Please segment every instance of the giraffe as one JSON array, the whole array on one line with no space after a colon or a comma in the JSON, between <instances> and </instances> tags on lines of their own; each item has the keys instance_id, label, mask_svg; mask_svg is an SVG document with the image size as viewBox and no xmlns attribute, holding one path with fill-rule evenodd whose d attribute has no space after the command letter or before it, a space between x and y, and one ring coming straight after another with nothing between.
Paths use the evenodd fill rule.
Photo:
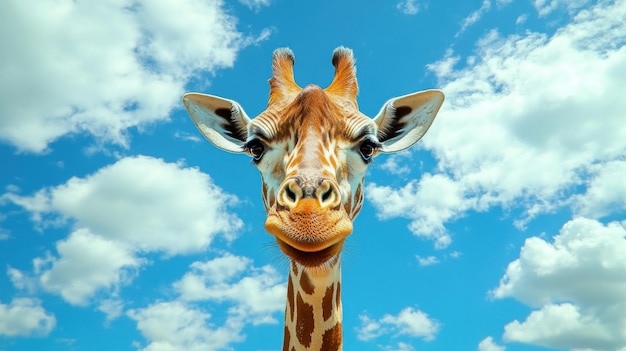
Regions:
<instances>
[{"instance_id":1,"label":"giraffe","mask_svg":"<svg viewBox=\"0 0 626 351\"><path fill-rule=\"evenodd\" d=\"M275 239L280 250L290 259L284 325L283 351L343 350L340 254L345 240L353 232L353 221L361 209L363 201L363 182L367 167L376 155L404 150L419 141L429 128L444 100L444 94L438 90L428 90L389 99L373 119L360 112L356 100L358 86L352 50L341 46L334 50L331 61L336 70L331 84L324 89L312 84L302 88L294 81L293 66L296 58L289 48L274 50L272 65L273 76L269 80L270 89L268 105L257 117L251 119L236 101L206 94L190 93L184 95L183 102L194 123L204 137L218 148L230 152L248 154L261 173L263 202L267 213L265 228Z\"/></svg>"}]
</instances>

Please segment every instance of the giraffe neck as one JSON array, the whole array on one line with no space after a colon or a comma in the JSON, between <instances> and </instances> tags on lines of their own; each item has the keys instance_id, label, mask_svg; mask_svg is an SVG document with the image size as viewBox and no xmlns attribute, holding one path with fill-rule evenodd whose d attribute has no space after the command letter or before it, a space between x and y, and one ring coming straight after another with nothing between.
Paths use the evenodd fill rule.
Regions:
<instances>
[{"instance_id":1,"label":"giraffe neck","mask_svg":"<svg viewBox=\"0 0 626 351\"><path fill-rule=\"evenodd\" d=\"M288 282L283 351L331 351L342 350L342 314L340 293L341 285L341 269L338 259L332 265L322 268L306 268L294 262L291 263Z\"/></svg>"}]
</instances>

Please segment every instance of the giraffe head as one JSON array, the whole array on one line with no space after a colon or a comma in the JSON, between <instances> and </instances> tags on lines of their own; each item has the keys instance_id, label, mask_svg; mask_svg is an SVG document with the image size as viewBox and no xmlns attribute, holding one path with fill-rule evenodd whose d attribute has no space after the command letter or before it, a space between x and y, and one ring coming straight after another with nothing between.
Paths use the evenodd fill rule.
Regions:
<instances>
[{"instance_id":1,"label":"giraffe head","mask_svg":"<svg viewBox=\"0 0 626 351\"><path fill-rule=\"evenodd\" d=\"M359 111L356 99L358 88L353 52L341 46L334 51L332 61L336 71L333 80L325 90L315 85L308 85L303 88L296 84L293 73L294 56L290 49L277 49L273 55L273 77L269 80L270 94L267 108L254 119L250 119L242 107L235 101L215 96L195 93L186 94L182 100L199 131L218 148L231 152L248 154L261 172L263 200L267 213L265 229L275 237L279 247L289 258L305 267L317 267L336 263L345 239L352 231L352 222L359 212L363 201L363 181L366 170L373 158L379 154L396 152L412 146L426 133L444 100L443 93L434 89L394 98L386 102L374 118L369 118Z\"/></svg>"}]
</instances>

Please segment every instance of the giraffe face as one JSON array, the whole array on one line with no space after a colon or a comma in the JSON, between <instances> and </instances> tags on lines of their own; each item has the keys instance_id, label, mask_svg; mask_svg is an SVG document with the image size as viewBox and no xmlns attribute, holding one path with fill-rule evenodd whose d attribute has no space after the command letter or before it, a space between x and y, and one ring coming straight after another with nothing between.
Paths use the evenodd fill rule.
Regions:
<instances>
[{"instance_id":1,"label":"giraffe face","mask_svg":"<svg viewBox=\"0 0 626 351\"><path fill-rule=\"evenodd\" d=\"M270 95L268 107L254 119L250 119L240 105L235 101L214 96L194 93L184 95L183 101L194 122L203 135L217 147L230 152L247 153L261 172L263 199L267 214L265 229L276 238L279 248L292 260L306 267L315 267L336 262L346 237L352 232L352 222L360 210L363 199L363 180L368 164L377 154L395 152L408 148L419 140L429 128L443 101L443 94L436 90L425 91L394 98L386 102L376 117L370 118L359 112L356 100L358 88L352 50L339 48L334 51L332 63L335 67L335 76L332 83L324 89L311 84L301 89L294 81L292 68L294 61L293 53L287 49L276 50L273 59L273 76L270 80Z\"/></svg>"},{"instance_id":2,"label":"giraffe face","mask_svg":"<svg viewBox=\"0 0 626 351\"><path fill-rule=\"evenodd\" d=\"M268 214L265 226L266 230L275 236L281 250L291 258L305 266L317 266L337 257L343 245L343 241L352 231L352 222L360 210L363 199L362 184L367 166L383 145L377 140L375 122L363 115L351 105L313 85L309 85L296 95L292 102L275 109L270 108L249 122L244 150L250 155L261 172L264 204Z\"/></svg>"}]
</instances>

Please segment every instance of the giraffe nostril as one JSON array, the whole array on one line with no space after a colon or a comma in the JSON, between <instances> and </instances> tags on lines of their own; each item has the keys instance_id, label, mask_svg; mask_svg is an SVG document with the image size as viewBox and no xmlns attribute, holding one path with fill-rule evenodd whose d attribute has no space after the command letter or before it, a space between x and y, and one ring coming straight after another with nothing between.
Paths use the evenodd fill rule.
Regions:
<instances>
[{"instance_id":1,"label":"giraffe nostril","mask_svg":"<svg viewBox=\"0 0 626 351\"><path fill-rule=\"evenodd\" d=\"M297 198L297 196L295 192L291 190L291 189L288 185L285 189L285 193L288 198L294 203L296 202Z\"/></svg>"},{"instance_id":2,"label":"giraffe nostril","mask_svg":"<svg viewBox=\"0 0 626 351\"><path fill-rule=\"evenodd\" d=\"M297 207L302 200L307 199L316 200L317 204L322 209L333 208L339 205L341 197L338 187L331 181L327 179L309 181L293 178L295 179L288 179L279 191L279 195L277 199L278 204L288 209L293 209ZM311 185L317 182L317 186Z\"/></svg>"},{"instance_id":3,"label":"giraffe nostril","mask_svg":"<svg viewBox=\"0 0 626 351\"><path fill-rule=\"evenodd\" d=\"M299 199L302 198L302 191L296 181L292 179L288 179L282 186L279 191L279 194L277 198L277 201L279 205L289 208L293 208L296 206Z\"/></svg>"},{"instance_id":4,"label":"giraffe nostril","mask_svg":"<svg viewBox=\"0 0 626 351\"><path fill-rule=\"evenodd\" d=\"M332 181L328 180L324 180L320 185L317 192L317 197L322 207L327 208L334 207L338 205L341 198L339 194L339 190L336 185L334 185Z\"/></svg>"},{"instance_id":5,"label":"giraffe nostril","mask_svg":"<svg viewBox=\"0 0 626 351\"><path fill-rule=\"evenodd\" d=\"M321 201L324 203L328 201L330 198L333 192L333 188L331 187L330 187L322 194L321 199Z\"/></svg>"}]
</instances>

